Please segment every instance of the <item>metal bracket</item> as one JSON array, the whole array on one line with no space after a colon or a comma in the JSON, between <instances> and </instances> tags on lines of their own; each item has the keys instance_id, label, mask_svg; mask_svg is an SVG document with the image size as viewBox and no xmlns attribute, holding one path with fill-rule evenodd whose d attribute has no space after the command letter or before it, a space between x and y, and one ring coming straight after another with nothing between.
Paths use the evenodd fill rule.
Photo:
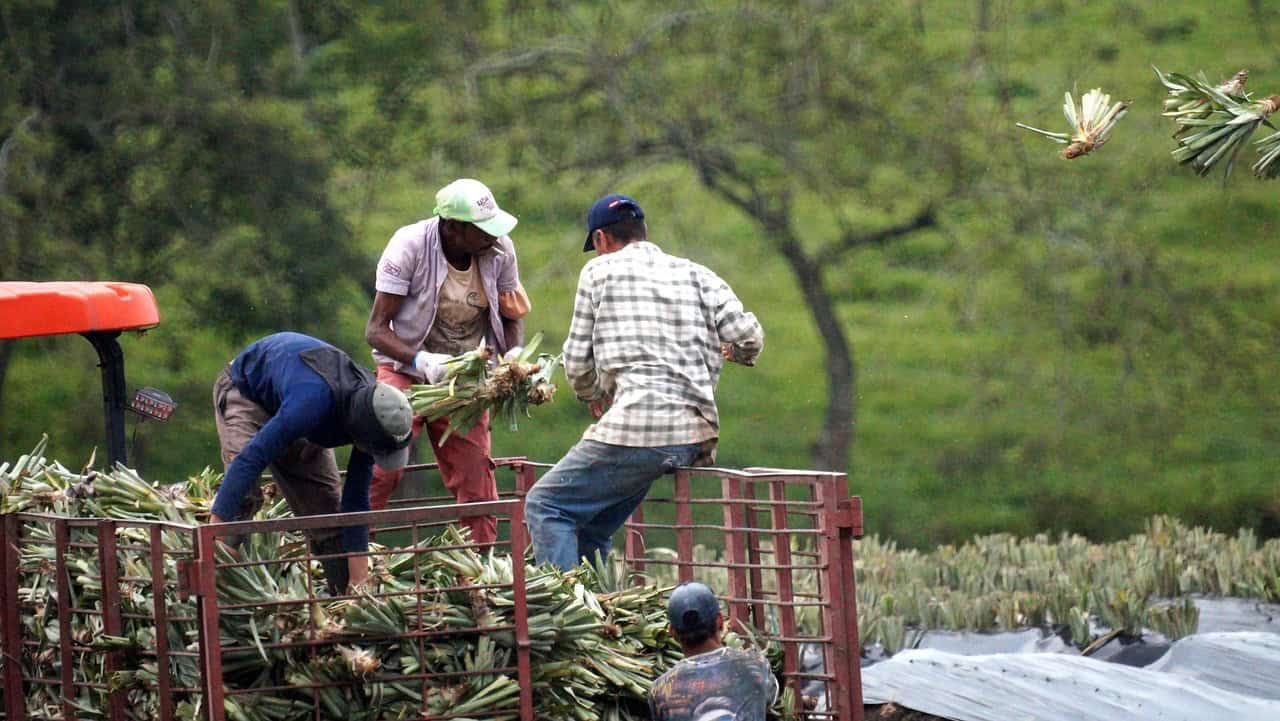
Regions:
<instances>
[{"instance_id":1,"label":"metal bracket","mask_svg":"<svg viewBox=\"0 0 1280 721\"><path fill-rule=\"evenodd\" d=\"M200 582L199 565L192 559L178 559L177 564L177 587L179 600L186 601L191 597L204 595Z\"/></svg>"},{"instance_id":2,"label":"metal bracket","mask_svg":"<svg viewBox=\"0 0 1280 721\"><path fill-rule=\"evenodd\" d=\"M853 538L862 538L864 534L861 497L857 496L839 500L833 521L837 529L849 529Z\"/></svg>"}]
</instances>

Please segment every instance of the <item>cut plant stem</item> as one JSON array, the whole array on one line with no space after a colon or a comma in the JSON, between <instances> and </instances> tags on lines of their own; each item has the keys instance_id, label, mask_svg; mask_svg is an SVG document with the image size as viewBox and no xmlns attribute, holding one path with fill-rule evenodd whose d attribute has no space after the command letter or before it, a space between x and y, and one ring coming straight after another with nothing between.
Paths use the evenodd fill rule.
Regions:
<instances>
[{"instance_id":1,"label":"cut plant stem","mask_svg":"<svg viewBox=\"0 0 1280 721\"><path fill-rule=\"evenodd\" d=\"M1062 158L1071 159L1088 154L1101 147L1108 139L1117 121L1125 114L1130 103L1126 100L1111 104L1109 95L1103 94L1099 87L1089 91L1082 97L1078 109L1070 92L1064 94L1064 116L1072 128L1071 134L1046 131L1018 122L1016 126L1037 133L1067 146L1062 152Z\"/></svg>"}]
</instances>

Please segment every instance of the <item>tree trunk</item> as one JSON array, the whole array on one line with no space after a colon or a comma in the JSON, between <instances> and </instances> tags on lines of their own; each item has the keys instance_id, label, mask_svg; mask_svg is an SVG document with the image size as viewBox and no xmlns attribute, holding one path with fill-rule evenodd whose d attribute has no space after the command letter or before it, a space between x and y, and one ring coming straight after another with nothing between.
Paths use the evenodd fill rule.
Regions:
<instances>
[{"instance_id":1,"label":"tree trunk","mask_svg":"<svg viewBox=\"0 0 1280 721\"><path fill-rule=\"evenodd\" d=\"M296 0L290 0L287 4L287 14L290 42L294 56L294 67L295 77L300 80L306 75L306 68L307 40L303 28L299 10Z\"/></svg>"},{"instance_id":2,"label":"tree trunk","mask_svg":"<svg viewBox=\"0 0 1280 721\"><path fill-rule=\"evenodd\" d=\"M1259 37L1264 40L1269 40L1268 25L1265 11L1261 0L1249 0L1249 5L1251 20Z\"/></svg>"},{"instance_id":3,"label":"tree trunk","mask_svg":"<svg viewBox=\"0 0 1280 721\"><path fill-rule=\"evenodd\" d=\"M737 176L737 182L750 188L748 193L737 193L719 179L725 168L714 166L706 154L690 151L691 146L677 144L691 163L704 185L743 210L760 225L769 239L784 257L795 275L806 304L812 315L823 343L828 401L824 418L812 451L813 469L847 472L852 444L856 434L856 367L852 345L840 323L833 299L826 288L822 265L806 252L791 229L789 204L784 200L771 208L766 200L770 195L761 192L750 180Z\"/></svg>"},{"instance_id":4,"label":"tree trunk","mask_svg":"<svg viewBox=\"0 0 1280 721\"><path fill-rule=\"evenodd\" d=\"M814 469L848 472L850 452L856 433L856 366L853 346L840 322L833 300L825 286L825 279L820 265L807 255L788 230L769 229L796 277L806 304L812 314L823 343L827 381L828 402L823 422L812 451Z\"/></svg>"}]
</instances>

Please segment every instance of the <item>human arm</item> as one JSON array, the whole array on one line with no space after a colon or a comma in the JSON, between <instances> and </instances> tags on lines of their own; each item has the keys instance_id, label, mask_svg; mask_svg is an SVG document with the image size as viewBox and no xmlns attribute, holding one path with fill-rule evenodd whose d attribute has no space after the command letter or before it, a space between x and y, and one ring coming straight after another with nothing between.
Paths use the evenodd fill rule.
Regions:
<instances>
[{"instance_id":1,"label":"human arm","mask_svg":"<svg viewBox=\"0 0 1280 721\"><path fill-rule=\"evenodd\" d=\"M372 456L357 447L353 447L347 467L347 472L340 501L340 512L345 513L359 513L371 510L370 495L370 487L374 462ZM367 525L344 527L343 532L343 548L345 552L367 554L369 543L369 530ZM367 555L348 557L349 582L354 589L367 585L369 560Z\"/></svg>"},{"instance_id":2,"label":"human arm","mask_svg":"<svg viewBox=\"0 0 1280 721\"><path fill-rule=\"evenodd\" d=\"M426 257L426 243L423 239L424 231L421 224L402 227L392 237L380 258L375 277L375 298L365 330L366 342L378 352L406 366L414 367L431 382L434 369L436 378L443 373L443 361L447 356L435 355L431 357L415 344L407 342L396 333L391 324L406 310L404 304L412 293L415 274L430 259Z\"/></svg>"},{"instance_id":3,"label":"human arm","mask_svg":"<svg viewBox=\"0 0 1280 721\"><path fill-rule=\"evenodd\" d=\"M656 721L661 721L666 720L665 707L660 697L664 684L661 678L651 685L647 696L650 718Z\"/></svg>"},{"instance_id":4,"label":"human arm","mask_svg":"<svg viewBox=\"0 0 1280 721\"><path fill-rule=\"evenodd\" d=\"M519 320L525 317L531 310L531 302L519 278L518 261L514 245L507 236L499 240L503 254L497 258L497 288L499 312L504 319Z\"/></svg>"},{"instance_id":5,"label":"human arm","mask_svg":"<svg viewBox=\"0 0 1280 721\"><path fill-rule=\"evenodd\" d=\"M524 323L523 319L519 319L513 320L502 316L503 338L503 347L509 350L518 347L522 347L524 343Z\"/></svg>"},{"instance_id":6,"label":"human arm","mask_svg":"<svg viewBox=\"0 0 1280 721\"><path fill-rule=\"evenodd\" d=\"M564 369L571 386L579 399L589 403L602 400L607 395L595 364L593 341L595 318L595 304L592 298L592 277L589 264L581 272L576 293L570 328L563 347Z\"/></svg>"},{"instance_id":7,"label":"human arm","mask_svg":"<svg viewBox=\"0 0 1280 721\"><path fill-rule=\"evenodd\" d=\"M372 456L357 447L353 447L347 467L347 473L343 487L340 502L340 512L345 513L357 513L371 511L370 487L374 463ZM343 529L344 549L349 552L363 552L368 550L369 536L367 526L352 526Z\"/></svg>"},{"instance_id":8,"label":"human arm","mask_svg":"<svg viewBox=\"0 0 1280 721\"><path fill-rule=\"evenodd\" d=\"M444 372L444 362L450 356L416 349L406 343L397 336L391 327L391 321L398 313L405 300L405 296L380 291L375 294L375 299L365 331L365 337L369 345L382 353L418 370L425 378L428 383L437 382Z\"/></svg>"},{"instance_id":9,"label":"human arm","mask_svg":"<svg viewBox=\"0 0 1280 721\"><path fill-rule=\"evenodd\" d=\"M365 339L370 346L378 351L407 365L413 365L415 356L418 350L399 338L391 327L391 322L399 312L405 300L405 296L382 291L377 291L365 331Z\"/></svg>"},{"instance_id":10,"label":"human arm","mask_svg":"<svg viewBox=\"0 0 1280 721\"><path fill-rule=\"evenodd\" d=\"M292 443L308 434L331 407L332 397L327 387L321 383L314 387L304 387L287 394L280 408L239 453L228 467L211 509L211 522L236 520L245 497L258 482L265 468Z\"/></svg>"},{"instance_id":11,"label":"human arm","mask_svg":"<svg viewBox=\"0 0 1280 721\"><path fill-rule=\"evenodd\" d=\"M777 676L775 676L767 659L762 658L763 666L764 692L763 696L766 701L765 706L766 710L773 706L777 701L779 690L779 684Z\"/></svg>"},{"instance_id":12,"label":"human arm","mask_svg":"<svg viewBox=\"0 0 1280 721\"><path fill-rule=\"evenodd\" d=\"M764 330L754 314L745 311L743 305L729 285L713 274L713 280L710 285L710 306L713 310L715 326L725 359L745 365L753 366L764 345Z\"/></svg>"}]
</instances>

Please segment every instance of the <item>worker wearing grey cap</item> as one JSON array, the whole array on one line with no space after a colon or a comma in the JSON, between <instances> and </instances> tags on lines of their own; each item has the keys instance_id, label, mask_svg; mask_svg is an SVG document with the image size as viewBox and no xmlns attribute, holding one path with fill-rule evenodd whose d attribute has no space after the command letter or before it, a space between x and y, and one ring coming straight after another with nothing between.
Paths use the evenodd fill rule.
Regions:
<instances>
[{"instance_id":1,"label":"worker wearing grey cap","mask_svg":"<svg viewBox=\"0 0 1280 721\"><path fill-rule=\"evenodd\" d=\"M716 596L706 584L687 582L677 587L670 596L667 607L670 630L681 646L686 657L655 681L649 692L650 717L656 721L764 721L767 709L777 700L778 684L767 661L758 651L733 648L721 645L724 622Z\"/></svg>"},{"instance_id":2,"label":"worker wearing grey cap","mask_svg":"<svg viewBox=\"0 0 1280 721\"><path fill-rule=\"evenodd\" d=\"M370 511L370 481L375 463L390 469L405 465L413 412L403 393L392 386L376 382L372 372L356 365L346 353L323 341L300 333L282 332L255 341L232 360L215 381L213 397L215 420L226 472L211 508L211 522L251 520L264 501L259 485L262 472L270 465L273 479L296 516ZM359 586L367 579L367 556L342 557L343 553L362 554L368 550L368 528L364 525L341 528L314 529L308 533L314 553L334 557L321 560L331 593L345 593L349 584ZM344 482L339 473L333 447L353 445Z\"/></svg>"}]
</instances>

